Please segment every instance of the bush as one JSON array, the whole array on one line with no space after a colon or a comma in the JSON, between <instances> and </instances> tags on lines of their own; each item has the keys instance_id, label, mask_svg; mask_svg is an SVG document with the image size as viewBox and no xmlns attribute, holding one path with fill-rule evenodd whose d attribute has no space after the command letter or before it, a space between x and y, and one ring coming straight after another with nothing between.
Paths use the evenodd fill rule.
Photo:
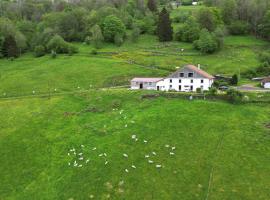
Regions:
<instances>
[{"instance_id":1,"label":"bush","mask_svg":"<svg viewBox=\"0 0 270 200\"><path fill-rule=\"evenodd\" d=\"M229 32L233 35L244 35L248 33L249 27L248 23L241 21L235 21L231 23L232 24L228 26Z\"/></svg>"},{"instance_id":2,"label":"bush","mask_svg":"<svg viewBox=\"0 0 270 200\"><path fill-rule=\"evenodd\" d=\"M209 53L209 54L213 53L218 50L218 44L216 38L212 35L214 34L209 33L207 29L203 29L200 34L200 36L199 40L194 41L194 43L193 44L195 49L199 50L203 53Z\"/></svg>"},{"instance_id":3,"label":"bush","mask_svg":"<svg viewBox=\"0 0 270 200\"><path fill-rule=\"evenodd\" d=\"M237 74L234 74L232 77L231 82L230 80L231 85L237 85L238 83L238 78Z\"/></svg>"},{"instance_id":4,"label":"bush","mask_svg":"<svg viewBox=\"0 0 270 200\"><path fill-rule=\"evenodd\" d=\"M46 53L45 47L41 45L39 45L35 47L34 52L35 57L41 57L45 55Z\"/></svg>"},{"instance_id":5,"label":"bush","mask_svg":"<svg viewBox=\"0 0 270 200\"><path fill-rule=\"evenodd\" d=\"M117 34L118 35L117 37L121 36L123 39L123 37L125 34L126 30L125 26L121 20L117 17L113 15L110 15L106 17L102 25L103 35L106 41L111 42L115 42L115 38Z\"/></svg>"},{"instance_id":6,"label":"bush","mask_svg":"<svg viewBox=\"0 0 270 200\"><path fill-rule=\"evenodd\" d=\"M230 102L233 103L238 103L242 102L243 98L244 95L239 91L231 88L227 91L227 95L228 97Z\"/></svg>"},{"instance_id":7,"label":"bush","mask_svg":"<svg viewBox=\"0 0 270 200\"><path fill-rule=\"evenodd\" d=\"M193 0L182 0L182 5L187 6L192 5Z\"/></svg>"},{"instance_id":8,"label":"bush","mask_svg":"<svg viewBox=\"0 0 270 200\"><path fill-rule=\"evenodd\" d=\"M47 46L48 51L55 51L55 52L60 54L63 53L67 53L71 55L78 52L78 49L74 46L65 41L61 36L57 35L55 35L49 42Z\"/></svg>"},{"instance_id":9,"label":"bush","mask_svg":"<svg viewBox=\"0 0 270 200\"><path fill-rule=\"evenodd\" d=\"M179 41L188 42L192 42L198 39L199 39L199 34L200 30L199 25L192 16L187 20L187 22L182 25L177 27L175 32L174 35L175 40Z\"/></svg>"},{"instance_id":10,"label":"bush","mask_svg":"<svg viewBox=\"0 0 270 200\"><path fill-rule=\"evenodd\" d=\"M215 96L217 93L217 89L215 87L211 87L208 92L208 94Z\"/></svg>"},{"instance_id":11,"label":"bush","mask_svg":"<svg viewBox=\"0 0 270 200\"><path fill-rule=\"evenodd\" d=\"M123 44L124 40L123 41L123 36L119 34L117 34L117 36L116 34L114 38L114 42L117 46L121 46Z\"/></svg>"},{"instance_id":12,"label":"bush","mask_svg":"<svg viewBox=\"0 0 270 200\"><path fill-rule=\"evenodd\" d=\"M52 58L56 58L57 54L56 51L52 50L51 52L51 56Z\"/></svg>"},{"instance_id":13,"label":"bush","mask_svg":"<svg viewBox=\"0 0 270 200\"><path fill-rule=\"evenodd\" d=\"M91 52L92 55L97 55L98 53L96 49L93 49Z\"/></svg>"}]
</instances>

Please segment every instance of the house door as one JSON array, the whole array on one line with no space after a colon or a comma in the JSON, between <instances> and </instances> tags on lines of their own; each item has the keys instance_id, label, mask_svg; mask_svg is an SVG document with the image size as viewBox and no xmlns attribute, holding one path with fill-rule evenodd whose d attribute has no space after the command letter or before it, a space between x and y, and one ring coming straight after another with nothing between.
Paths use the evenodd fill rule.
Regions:
<instances>
[{"instance_id":1,"label":"house door","mask_svg":"<svg viewBox=\"0 0 270 200\"><path fill-rule=\"evenodd\" d=\"M143 89L143 83L140 83L140 89Z\"/></svg>"},{"instance_id":2,"label":"house door","mask_svg":"<svg viewBox=\"0 0 270 200\"><path fill-rule=\"evenodd\" d=\"M157 88L158 92L160 89L160 87L158 85Z\"/></svg>"},{"instance_id":3,"label":"house door","mask_svg":"<svg viewBox=\"0 0 270 200\"><path fill-rule=\"evenodd\" d=\"M193 91L193 86L190 86L190 91Z\"/></svg>"}]
</instances>

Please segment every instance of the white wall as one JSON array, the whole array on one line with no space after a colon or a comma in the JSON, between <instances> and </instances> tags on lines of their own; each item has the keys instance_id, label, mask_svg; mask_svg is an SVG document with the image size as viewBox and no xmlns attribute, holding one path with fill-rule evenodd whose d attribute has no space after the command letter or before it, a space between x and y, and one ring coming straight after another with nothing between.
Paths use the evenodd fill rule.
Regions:
<instances>
[{"instance_id":1,"label":"white wall","mask_svg":"<svg viewBox=\"0 0 270 200\"><path fill-rule=\"evenodd\" d=\"M265 83L264 86L264 88L266 88L270 89L270 83Z\"/></svg>"},{"instance_id":2,"label":"white wall","mask_svg":"<svg viewBox=\"0 0 270 200\"><path fill-rule=\"evenodd\" d=\"M190 91L190 86L193 86L193 90L191 91L196 91L197 88L201 88L202 86L202 90L209 90L213 83L213 80L202 78L203 79L187 78L181 78L181 83L179 82L179 78L167 78L163 80L158 82L157 85L158 86L160 87L160 90L165 91L173 90L178 91ZM179 85L181 85L181 90L179 90ZM203 80L203 83L201 83L201 80ZM193 83L190 81L193 80ZM172 82L169 81L172 80Z\"/></svg>"}]
</instances>

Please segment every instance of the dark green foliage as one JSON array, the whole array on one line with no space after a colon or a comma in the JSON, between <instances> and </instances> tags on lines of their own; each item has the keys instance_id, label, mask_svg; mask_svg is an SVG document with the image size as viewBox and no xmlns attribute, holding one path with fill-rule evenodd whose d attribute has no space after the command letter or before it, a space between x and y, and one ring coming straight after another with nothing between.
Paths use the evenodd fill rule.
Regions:
<instances>
[{"instance_id":1,"label":"dark green foliage","mask_svg":"<svg viewBox=\"0 0 270 200\"><path fill-rule=\"evenodd\" d=\"M232 35L244 35L248 33L249 26L248 23L247 23L243 21L235 20L237 21L233 21L228 27L229 31Z\"/></svg>"},{"instance_id":2,"label":"dark green foliage","mask_svg":"<svg viewBox=\"0 0 270 200\"><path fill-rule=\"evenodd\" d=\"M72 54L77 52L77 49L70 44L65 41L64 40L61 36L57 35L55 35L49 42L47 46L47 50L51 52L53 51L59 54L64 53Z\"/></svg>"},{"instance_id":3,"label":"dark green foliage","mask_svg":"<svg viewBox=\"0 0 270 200\"><path fill-rule=\"evenodd\" d=\"M122 35L120 34L116 34L114 38L114 42L117 46L121 46L123 44L124 40Z\"/></svg>"},{"instance_id":4,"label":"dark green foliage","mask_svg":"<svg viewBox=\"0 0 270 200\"><path fill-rule=\"evenodd\" d=\"M142 34L148 33L149 34L154 34L156 31L156 20L154 15L152 14L148 14L141 19L135 20L134 22L134 26L138 27L140 30Z\"/></svg>"},{"instance_id":5,"label":"dark green foliage","mask_svg":"<svg viewBox=\"0 0 270 200\"><path fill-rule=\"evenodd\" d=\"M243 93L240 92L240 91L230 88L229 90L228 88L227 94L228 98L231 103L241 103L243 99L244 96Z\"/></svg>"},{"instance_id":6,"label":"dark green foliage","mask_svg":"<svg viewBox=\"0 0 270 200\"><path fill-rule=\"evenodd\" d=\"M15 58L19 57L20 51L18 47L14 37L12 36L9 36L5 37L2 47L2 53L4 57L11 58Z\"/></svg>"},{"instance_id":7,"label":"dark green foliage","mask_svg":"<svg viewBox=\"0 0 270 200\"><path fill-rule=\"evenodd\" d=\"M95 25L91 30L91 35L90 40L93 44L95 48L101 48L102 44L104 40L104 38L102 32L102 31L99 25Z\"/></svg>"},{"instance_id":8,"label":"dark green foliage","mask_svg":"<svg viewBox=\"0 0 270 200\"><path fill-rule=\"evenodd\" d=\"M206 29L203 29L200 34L200 36L199 40L194 41L194 47L199 50L203 53L213 53L218 50L218 44L216 39L215 36Z\"/></svg>"},{"instance_id":9,"label":"dark green foliage","mask_svg":"<svg viewBox=\"0 0 270 200\"><path fill-rule=\"evenodd\" d=\"M185 25L179 26L177 27L175 33L175 39L179 41L190 42L192 42L198 39L199 37L200 30L199 25L193 17L191 17L183 24Z\"/></svg>"},{"instance_id":10,"label":"dark green foliage","mask_svg":"<svg viewBox=\"0 0 270 200\"><path fill-rule=\"evenodd\" d=\"M238 75L236 74L235 73L232 77L231 82L230 80L231 85L237 85L238 83Z\"/></svg>"},{"instance_id":11,"label":"dark green foliage","mask_svg":"<svg viewBox=\"0 0 270 200\"><path fill-rule=\"evenodd\" d=\"M157 10L157 4L156 0L148 0L147 5L149 10L153 12L156 12Z\"/></svg>"},{"instance_id":12,"label":"dark green foliage","mask_svg":"<svg viewBox=\"0 0 270 200\"><path fill-rule=\"evenodd\" d=\"M113 15L110 15L105 18L103 23L102 25L103 35L106 41L110 42L114 42L115 40L115 36L118 35L118 37L121 36L123 38L125 34L126 28L125 30L125 26L121 20L117 17Z\"/></svg>"},{"instance_id":13,"label":"dark green foliage","mask_svg":"<svg viewBox=\"0 0 270 200\"><path fill-rule=\"evenodd\" d=\"M235 0L226 0L222 2L222 7L221 5L222 13L222 17L225 24L230 24L236 19L237 13L237 5Z\"/></svg>"},{"instance_id":14,"label":"dark green foliage","mask_svg":"<svg viewBox=\"0 0 270 200\"><path fill-rule=\"evenodd\" d=\"M209 31L211 32L215 30L217 27L219 25L223 23L222 20L221 14L219 10L215 8L201 8L198 13L197 15L197 19L201 27L201 28L205 28Z\"/></svg>"},{"instance_id":15,"label":"dark green foliage","mask_svg":"<svg viewBox=\"0 0 270 200\"><path fill-rule=\"evenodd\" d=\"M167 41L171 41L173 38L173 32L170 18L169 14L166 9L167 8L163 8L159 15L158 25L157 32L159 39L159 41L163 42Z\"/></svg>"},{"instance_id":16,"label":"dark green foliage","mask_svg":"<svg viewBox=\"0 0 270 200\"><path fill-rule=\"evenodd\" d=\"M51 53L51 58L53 58L53 59L57 57L57 54L55 50L52 50Z\"/></svg>"},{"instance_id":17,"label":"dark green foliage","mask_svg":"<svg viewBox=\"0 0 270 200\"><path fill-rule=\"evenodd\" d=\"M138 27L134 27L131 34L131 41L133 42L137 42L140 35L141 31Z\"/></svg>"},{"instance_id":18,"label":"dark green foliage","mask_svg":"<svg viewBox=\"0 0 270 200\"><path fill-rule=\"evenodd\" d=\"M40 45L39 45L35 47L34 52L35 57L41 57L45 55L46 54L46 50L44 46Z\"/></svg>"},{"instance_id":19,"label":"dark green foliage","mask_svg":"<svg viewBox=\"0 0 270 200\"><path fill-rule=\"evenodd\" d=\"M187 6L192 5L193 0L182 0L181 3L182 1L182 5Z\"/></svg>"},{"instance_id":20,"label":"dark green foliage","mask_svg":"<svg viewBox=\"0 0 270 200\"><path fill-rule=\"evenodd\" d=\"M267 10L269 11L265 14L261 23L259 26L259 31L262 37L268 40L270 40L270 10Z\"/></svg>"}]
</instances>

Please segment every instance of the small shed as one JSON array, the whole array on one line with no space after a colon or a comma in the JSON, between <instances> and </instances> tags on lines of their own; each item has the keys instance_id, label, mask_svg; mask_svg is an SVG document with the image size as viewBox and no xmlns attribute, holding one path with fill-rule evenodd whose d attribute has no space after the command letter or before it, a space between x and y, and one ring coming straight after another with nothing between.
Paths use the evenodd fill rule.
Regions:
<instances>
[{"instance_id":1,"label":"small shed","mask_svg":"<svg viewBox=\"0 0 270 200\"><path fill-rule=\"evenodd\" d=\"M268 78L263 79L261 83L261 85L265 88L270 89L270 77L266 77Z\"/></svg>"},{"instance_id":2,"label":"small shed","mask_svg":"<svg viewBox=\"0 0 270 200\"><path fill-rule=\"evenodd\" d=\"M142 78L136 77L131 80L131 89L143 89L156 90L156 83L163 79L164 78Z\"/></svg>"}]
</instances>

